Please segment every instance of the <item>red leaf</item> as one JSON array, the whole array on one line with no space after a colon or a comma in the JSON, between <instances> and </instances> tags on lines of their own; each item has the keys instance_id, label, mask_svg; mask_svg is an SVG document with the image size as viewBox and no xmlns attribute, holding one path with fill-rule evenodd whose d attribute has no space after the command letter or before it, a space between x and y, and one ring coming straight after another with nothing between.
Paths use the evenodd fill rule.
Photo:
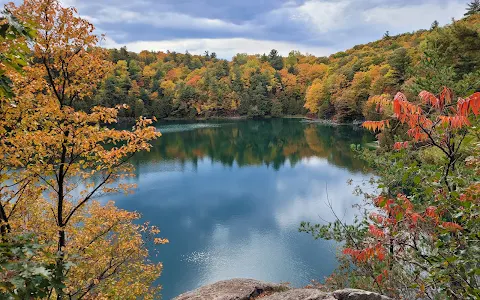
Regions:
<instances>
[{"instance_id":1,"label":"red leaf","mask_svg":"<svg viewBox=\"0 0 480 300\"><path fill-rule=\"evenodd\" d=\"M433 206L429 206L429 208L428 206L425 212L425 215L433 219L437 219L438 217L437 213L436 212L437 208Z\"/></svg>"},{"instance_id":2,"label":"red leaf","mask_svg":"<svg viewBox=\"0 0 480 300\"><path fill-rule=\"evenodd\" d=\"M371 234L376 237L383 238L385 235L383 231L375 226L376 225L370 224L369 226L369 230L370 234Z\"/></svg>"},{"instance_id":3,"label":"red leaf","mask_svg":"<svg viewBox=\"0 0 480 300\"><path fill-rule=\"evenodd\" d=\"M436 96L431 93L427 91L424 91L420 92L419 96L425 104L429 104L436 108L441 109L443 109L443 103Z\"/></svg>"},{"instance_id":4,"label":"red leaf","mask_svg":"<svg viewBox=\"0 0 480 300\"><path fill-rule=\"evenodd\" d=\"M458 231L464 230L463 229L463 227L458 224L451 222L443 222L441 226L448 230L453 232Z\"/></svg>"},{"instance_id":5,"label":"red leaf","mask_svg":"<svg viewBox=\"0 0 480 300\"><path fill-rule=\"evenodd\" d=\"M444 104L449 104L452 102L453 94L452 90L446 87L444 87L440 95L440 102L442 106L446 105ZM443 106L442 108L443 110Z\"/></svg>"}]
</instances>

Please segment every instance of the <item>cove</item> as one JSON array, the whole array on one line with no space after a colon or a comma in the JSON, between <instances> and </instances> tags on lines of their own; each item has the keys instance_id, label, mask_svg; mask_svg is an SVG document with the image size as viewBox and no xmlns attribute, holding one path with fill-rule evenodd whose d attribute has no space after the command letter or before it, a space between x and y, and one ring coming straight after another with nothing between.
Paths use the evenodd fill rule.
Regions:
<instances>
[{"instance_id":1,"label":"cove","mask_svg":"<svg viewBox=\"0 0 480 300\"><path fill-rule=\"evenodd\" d=\"M337 214L346 220L352 220L355 211L351 206L362 200L353 195L354 186L371 177L363 162L357 159L350 149L350 144L367 144L373 140L373 136L358 128L350 126L329 126L306 122L298 119L272 119L268 120L251 120L159 123L156 128L164 134L154 144L151 152L138 154L132 161L136 168L137 176L134 180L138 186L134 195L117 195L112 198L120 208L142 213L142 221L147 221L161 229L161 236L170 240L169 244L158 247L158 253L152 250L150 259L163 262L164 269L158 283L163 286L163 299L170 299L182 293L219 280L242 277L274 282L288 282L297 287L307 285L312 279L321 280L332 272L336 265L335 243L318 240L297 231L301 221L323 222L335 220L326 203L327 194ZM353 185L346 184L351 178Z\"/></svg>"}]
</instances>

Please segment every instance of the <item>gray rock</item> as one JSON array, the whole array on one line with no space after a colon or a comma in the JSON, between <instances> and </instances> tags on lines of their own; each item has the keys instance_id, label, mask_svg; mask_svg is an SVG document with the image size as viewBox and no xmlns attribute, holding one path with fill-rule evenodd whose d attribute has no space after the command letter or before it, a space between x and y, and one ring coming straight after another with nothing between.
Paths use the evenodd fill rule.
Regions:
<instances>
[{"instance_id":1,"label":"gray rock","mask_svg":"<svg viewBox=\"0 0 480 300\"><path fill-rule=\"evenodd\" d=\"M376 293L361 290L355 289L346 289L337 291L330 293L336 298L334 299L343 300L390 300L390 298Z\"/></svg>"},{"instance_id":2,"label":"gray rock","mask_svg":"<svg viewBox=\"0 0 480 300\"><path fill-rule=\"evenodd\" d=\"M391 300L391 299L376 293L354 289L346 289L328 293L323 292L317 289L291 289L283 285L270 283L249 279L234 279L230 280L222 281L210 285L204 286L196 290L182 294L173 300L250 300L258 297L262 300Z\"/></svg>"},{"instance_id":3,"label":"gray rock","mask_svg":"<svg viewBox=\"0 0 480 300\"><path fill-rule=\"evenodd\" d=\"M230 280L222 281L213 284L201 287L196 290L182 294L173 299L175 300L248 300L258 296L266 292L285 290L285 286L249 279L234 279Z\"/></svg>"},{"instance_id":4,"label":"gray rock","mask_svg":"<svg viewBox=\"0 0 480 300\"><path fill-rule=\"evenodd\" d=\"M317 289L292 289L287 291L276 293L260 299L262 300L336 300L328 294Z\"/></svg>"},{"instance_id":5,"label":"gray rock","mask_svg":"<svg viewBox=\"0 0 480 300\"><path fill-rule=\"evenodd\" d=\"M292 289L287 291L275 293L266 297L262 298L262 300L391 300L387 297L383 296L376 293L360 290L352 289L348 289L336 291L332 293L326 293L316 289Z\"/></svg>"}]
</instances>

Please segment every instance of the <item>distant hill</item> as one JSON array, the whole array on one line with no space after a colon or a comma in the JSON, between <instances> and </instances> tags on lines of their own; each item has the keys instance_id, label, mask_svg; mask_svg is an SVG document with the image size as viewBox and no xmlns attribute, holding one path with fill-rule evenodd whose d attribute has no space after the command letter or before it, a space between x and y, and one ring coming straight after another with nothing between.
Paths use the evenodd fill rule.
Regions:
<instances>
[{"instance_id":1,"label":"distant hill","mask_svg":"<svg viewBox=\"0 0 480 300\"><path fill-rule=\"evenodd\" d=\"M98 89L90 105L99 104L110 106L126 102L131 107L123 113L122 117L133 118L141 115L145 116L185 118L242 116L259 117L308 114L312 116L344 122L364 119L368 112L368 99L375 95L385 94L390 96L401 90L412 97L422 89L438 90L442 85L449 85L460 95L480 87L479 77L480 53L480 15L476 14L443 27L432 25L432 30L424 30L393 36L386 35L383 39L325 57L318 57L293 51L286 57L280 57L275 49L268 54L238 54L230 61L218 59L214 53L199 55L142 51L140 54L129 52L125 48L109 50L110 58L115 65L115 71Z\"/></svg>"}]
</instances>

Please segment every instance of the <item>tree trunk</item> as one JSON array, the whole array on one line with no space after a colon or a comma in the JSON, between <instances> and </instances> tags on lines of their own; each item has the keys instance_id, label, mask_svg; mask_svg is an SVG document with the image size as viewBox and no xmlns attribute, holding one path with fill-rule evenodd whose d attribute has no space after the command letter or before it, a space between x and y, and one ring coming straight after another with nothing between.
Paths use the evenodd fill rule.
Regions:
<instances>
[{"instance_id":1,"label":"tree trunk","mask_svg":"<svg viewBox=\"0 0 480 300\"><path fill-rule=\"evenodd\" d=\"M59 227L58 236L58 243L56 265L56 278L59 282L63 282L64 272L64 250L66 245L66 241L65 226L63 219L64 192L65 168L67 149L64 143L62 149L60 165L58 175L58 192L57 215L57 226ZM63 299L63 291L61 288L57 288L57 299ZM68 132L66 132L65 136L68 136Z\"/></svg>"},{"instance_id":2,"label":"tree trunk","mask_svg":"<svg viewBox=\"0 0 480 300\"><path fill-rule=\"evenodd\" d=\"M6 241L6 234L9 233L11 228L10 227L8 220L8 218L5 212L3 205L0 204L0 221L1 223L0 227L0 231L2 238L2 240Z\"/></svg>"}]
</instances>

